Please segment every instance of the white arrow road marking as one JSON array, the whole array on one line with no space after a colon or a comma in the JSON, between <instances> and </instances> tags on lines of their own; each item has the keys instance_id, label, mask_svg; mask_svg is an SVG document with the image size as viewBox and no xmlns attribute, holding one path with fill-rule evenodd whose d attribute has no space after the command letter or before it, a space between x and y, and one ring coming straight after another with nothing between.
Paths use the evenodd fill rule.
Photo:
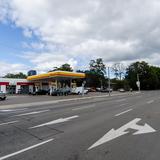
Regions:
<instances>
[{"instance_id":1,"label":"white arrow road marking","mask_svg":"<svg viewBox=\"0 0 160 160\"><path fill-rule=\"evenodd\" d=\"M4 125L11 124L18 122L19 121L13 121L9 122L1 123L0 126Z\"/></svg>"},{"instance_id":2,"label":"white arrow road marking","mask_svg":"<svg viewBox=\"0 0 160 160\"><path fill-rule=\"evenodd\" d=\"M24 152L32 149L47 143L52 141L55 139L51 139L44 141L35 145L29 147L21 150L7 155L2 157L0 157L0 160L3 160L14 156Z\"/></svg>"},{"instance_id":3,"label":"white arrow road marking","mask_svg":"<svg viewBox=\"0 0 160 160\"><path fill-rule=\"evenodd\" d=\"M100 139L90 147L87 149L89 150L102 144L112 140L116 138L126 134L130 132L125 130L129 129L133 129L138 131L133 134L134 135L149 133L156 132L156 130L152 128L152 127L147 124L146 124L143 126L136 124L138 122L142 119L138 118L137 118L133 120L123 126L116 130L114 129L112 129L107 133Z\"/></svg>"},{"instance_id":4,"label":"white arrow road marking","mask_svg":"<svg viewBox=\"0 0 160 160\"><path fill-rule=\"evenodd\" d=\"M16 115L13 116L21 116L32 115L41 113L51 111L49 110L43 110L41 111L37 111L25 113Z\"/></svg>"},{"instance_id":5,"label":"white arrow road marking","mask_svg":"<svg viewBox=\"0 0 160 160\"><path fill-rule=\"evenodd\" d=\"M129 109L127 110L115 115L115 116L119 116L128 112L134 109Z\"/></svg>"},{"instance_id":6,"label":"white arrow road marking","mask_svg":"<svg viewBox=\"0 0 160 160\"><path fill-rule=\"evenodd\" d=\"M154 102L154 100L151 100L146 103L149 104L150 104Z\"/></svg>"},{"instance_id":7,"label":"white arrow road marking","mask_svg":"<svg viewBox=\"0 0 160 160\"><path fill-rule=\"evenodd\" d=\"M60 123L66 122L71 120L72 119L80 117L77 115L74 116L65 118L62 118L55 120L45 123L35 126L28 128L30 129L37 128L49 125Z\"/></svg>"},{"instance_id":8,"label":"white arrow road marking","mask_svg":"<svg viewBox=\"0 0 160 160\"><path fill-rule=\"evenodd\" d=\"M125 102L124 104L120 104L119 107L127 105Z\"/></svg>"}]
</instances>

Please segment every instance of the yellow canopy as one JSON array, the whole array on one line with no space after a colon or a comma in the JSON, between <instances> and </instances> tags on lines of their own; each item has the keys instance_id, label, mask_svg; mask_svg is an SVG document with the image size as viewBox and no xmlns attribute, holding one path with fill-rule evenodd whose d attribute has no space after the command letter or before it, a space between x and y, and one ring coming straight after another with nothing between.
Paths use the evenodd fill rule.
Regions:
<instances>
[{"instance_id":1,"label":"yellow canopy","mask_svg":"<svg viewBox=\"0 0 160 160\"><path fill-rule=\"evenodd\" d=\"M29 81L34 80L45 79L57 77L60 78L60 77L64 78L62 77L75 78L85 78L85 74L83 73L72 72L62 71L53 71L55 72L50 72L42 74L30 76L27 77L27 80L31 80Z\"/></svg>"}]
</instances>

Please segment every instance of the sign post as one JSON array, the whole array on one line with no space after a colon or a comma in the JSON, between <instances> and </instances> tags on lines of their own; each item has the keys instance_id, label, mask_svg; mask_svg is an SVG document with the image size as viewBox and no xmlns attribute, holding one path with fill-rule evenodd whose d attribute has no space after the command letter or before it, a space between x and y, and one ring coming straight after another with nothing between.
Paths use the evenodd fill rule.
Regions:
<instances>
[{"instance_id":1,"label":"sign post","mask_svg":"<svg viewBox=\"0 0 160 160\"><path fill-rule=\"evenodd\" d=\"M86 83L86 81L83 81L82 86L82 96L84 96L84 87Z\"/></svg>"},{"instance_id":2,"label":"sign post","mask_svg":"<svg viewBox=\"0 0 160 160\"><path fill-rule=\"evenodd\" d=\"M136 84L138 88L139 93L140 91L140 85L139 74L137 74L137 80Z\"/></svg>"}]
</instances>

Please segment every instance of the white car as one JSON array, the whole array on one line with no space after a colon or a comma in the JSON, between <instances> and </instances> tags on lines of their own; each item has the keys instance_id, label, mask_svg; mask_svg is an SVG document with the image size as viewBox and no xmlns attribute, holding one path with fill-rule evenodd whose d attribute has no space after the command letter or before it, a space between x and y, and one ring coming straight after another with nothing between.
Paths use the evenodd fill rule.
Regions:
<instances>
[{"instance_id":1,"label":"white car","mask_svg":"<svg viewBox=\"0 0 160 160\"><path fill-rule=\"evenodd\" d=\"M75 87L77 88L73 88L72 91L73 94L82 94L83 90L83 87ZM84 89L84 94L87 94L88 92L88 90Z\"/></svg>"},{"instance_id":2,"label":"white car","mask_svg":"<svg viewBox=\"0 0 160 160\"><path fill-rule=\"evenodd\" d=\"M122 87L121 89L120 87L119 92L125 92L125 91Z\"/></svg>"}]
</instances>

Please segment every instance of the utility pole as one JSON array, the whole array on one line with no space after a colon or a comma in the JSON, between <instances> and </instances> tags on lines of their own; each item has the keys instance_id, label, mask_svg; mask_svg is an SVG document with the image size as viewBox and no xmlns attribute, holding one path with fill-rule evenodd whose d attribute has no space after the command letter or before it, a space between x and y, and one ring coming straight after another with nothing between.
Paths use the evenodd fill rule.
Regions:
<instances>
[{"instance_id":1,"label":"utility pole","mask_svg":"<svg viewBox=\"0 0 160 160\"><path fill-rule=\"evenodd\" d=\"M82 86L82 96L84 96L84 87L86 83L86 81L83 81Z\"/></svg>"},{"instance_id":2,"label":"utility pole","mask_svg":"<svg viewBox=\"0 0 160 160\"><path fill-rule=\"evenodd\" d=\"M108 66L108 85L109 93L109 97L111 95L110 90L110 70Z\"/></svg>"}]
</instances>

